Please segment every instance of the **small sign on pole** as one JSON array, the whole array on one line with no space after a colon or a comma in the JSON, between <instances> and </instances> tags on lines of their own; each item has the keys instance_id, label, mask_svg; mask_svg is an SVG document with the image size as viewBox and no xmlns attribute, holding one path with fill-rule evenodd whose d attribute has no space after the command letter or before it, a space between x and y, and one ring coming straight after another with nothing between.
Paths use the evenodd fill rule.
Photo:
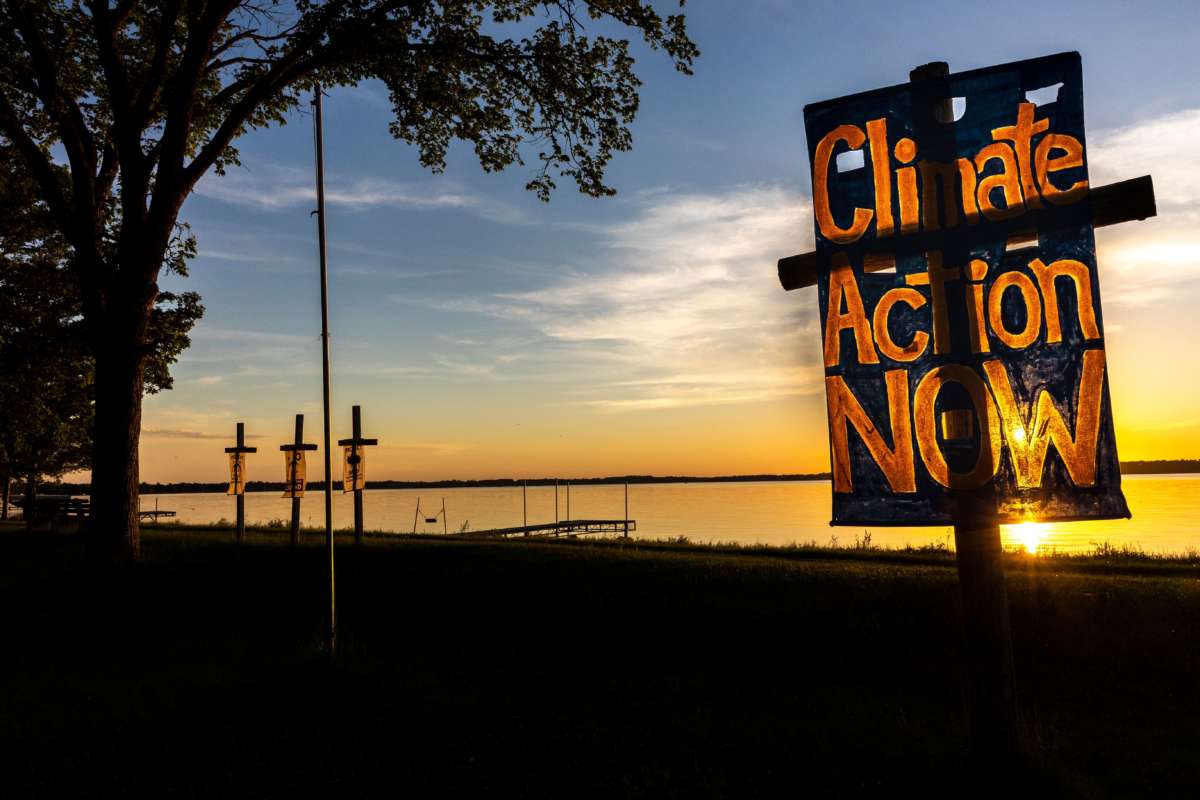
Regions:
<instances>
[{"instance_id":1,"label":"small sign on pole","mask_svg":"<svg viewBox=\"0 0 1200 800\"><path fill-rule=\"evenodd\" d=\"M245 536L245 523L244 496L247 479L246 468L246 454L257 452L257 448L245 446L244 422L237 422L236 427L236 446L225 448L225 452L229 454L230 476L230 481L227 494L236 495L236 543L243 543Z\"/></svg>"},{"instance_id":2,"label":"small sign on pole","mask_svg":"<svg viewBox=\"0 0 1200 800\"><path fill-rule=\"evenodd\" d=\"M366 474L366 452L361 445L344 445L343 450L343 492L347 493L355 491L361 491L365 489Z\"/></svg>"},{"instance_id":3,"label":"small sign on pole","mask_svg":"<svg viewBox=\"0 0 1200 800\"><path fill-rule=\"evenodd\" d=\"M227 490L227 495L243 495L245 490L246 472L246 460L245 453L237 452L235 453L228 453L230 476L229 484Z\"/></svg>"},{"instance_id":4,"label":"small sign on pole","mask_svg":"<svg viewBox=\"0 0 1200 800\"><path fill-rule=\"evenodd\" d=\"M291 497L290 541L293 546L298 545L300 524L300 501L306 489L306 464L305 451L316 451L318 445L303 442L304 414L297 414L295 418L295 431L293 443L279 446L285 457L285 479L283 497Z\"/></svg>"},{"instance_id":5,"label":"small sign on pole","mask_svg":"<svg viewBox=\"0 0 1200 800\"><path fill-rule=\"evenodd\" d=\"M354 533L356 545L361 545L363 534L363 493L366 481L366 452L364 447L378 445L378 439L362 437L361 407L355 404L352 408L352 438L339 440L338 444L343 447L343 492L354 492Z\"/></svg>"},{"instance_id":6,"label":"small sign on pole","mask_svg":"<svg viewBox=\"0 0 1200 800\"><path fill-rule=\"evenodd\" d=\"M304 450L292 450L284 454L285 475L283 497L297 499L303 498L306 486L306 462ZM288 445L281 445L281 448L288 447Z\"/></svg>"}]
</instances>

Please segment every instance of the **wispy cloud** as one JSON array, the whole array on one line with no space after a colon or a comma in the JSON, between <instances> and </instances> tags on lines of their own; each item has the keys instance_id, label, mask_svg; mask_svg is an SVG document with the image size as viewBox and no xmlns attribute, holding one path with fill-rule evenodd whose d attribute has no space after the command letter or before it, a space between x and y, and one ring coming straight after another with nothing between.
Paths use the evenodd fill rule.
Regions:
<instances>
[{"instance_id":1,"label":"wispy cloud","mask_svg":"<svg viewBox=\"0 0 1200 800\"><path fill-rule=\"evenodd\" d=\"M248 378L272 378L291 379L314 374L320 369L313 356L319 351L319 336L313 335L307 336L277 332L215 326L202 319L191 334L192 346L180 358L179 367L200 373L189 379L198 384L209 387L224 386Z\"/></svg>"},{"instance_id":2,"label":"wispy cloud","mask_svg":"<svg viewBox=\"0 0 1200 800\"><path fill-rule=\"evenodd\" d=\"M445 180L430 181L424 184L403 183L376 177L329 175L324 198L330 206L358 210L380 207L398 208L419 211L459 209L501 222L519 223L525 217L519 210L489 198L467 192ZM233 169L223 176L210 173L201 180L194 191L198 195L223 202L268 211L316 205L316 192L312 173L301 168L260 162L256 166Z\"/></svg>"},{"instance_id":3,"label":"wispy cloud","mask_svg":"<svg viewBox=\"0 0 1200 800\"><path fill-rule=\"evenodd\" d=\"M208 433L190 430L168 429L142 429L142 436L147 437L183 439L201 439L210 440L231 438L230 433ZM261 435L254 435L246 434L245 439L258 439L265 438Z\"/></svg>"},{"instance_id":4,"label":"wispy cloud","mask_svg":"<svg viewBox=\"0 0 1200 800\"><path fill-rule=\"evenodd\" d=\"M436 457L448 457L456 455L471 449L470 445L460 442L416 441L393 443L384 443L380 448L384 450Z\"/></svg>"},{"instance_id":5,"label":"wispy cloud","mask_svg":"<svg viewBox=\"0 0 1200 800\"><path fill-rule=\"evenodd\" d=\"M1092 136L1089 145L1089 169L1094 186L1150 173L1154 181L1158 217L1097 231L1100 265L1106 306L1147 306L1167 299L1182 288L1200 279L1200 154L1195 147L1196 134L1200 127L1200 109L1189 109Z\"/></svg>"},{"instance_id":6,"label":"wispy cloud","mask_svg":"<svg viewBox=\"0 0 1200 800\"><path fill-rule=\"evenodd\" d=\"M775 186L746 186L716 193L644 193L634 198L629 219L605 226L589 226L600 238L600 253L560 271L562 277L539 289L434 301L441 309L484 314L528 324L547 342L571 347L579 369L589 373L587 394L568 394L569 401L616 411L749 402L819 390L819 376L794 366L802 361L803 350L816 348L815 309L809 298L785 295L775 276L776 259L812 247L810 202L798 194ZM632 380L603 380L604 376L637 376Z\"/></svg>"},{"instance_id":7,"label":"wispy cloud","mask_svg":"<svg viewBox=\"0 0 1200 800\"><path fill-rule=\"evenodd\" d=\"M611 383L603 387L606 397L579 401L584 404L611 411L668 408L701 405L727 405L759 401L811 393L821 380L821 369L817 367L785 367L781 366L703 374L696 373Z\"/></svg>"}]
</instances>

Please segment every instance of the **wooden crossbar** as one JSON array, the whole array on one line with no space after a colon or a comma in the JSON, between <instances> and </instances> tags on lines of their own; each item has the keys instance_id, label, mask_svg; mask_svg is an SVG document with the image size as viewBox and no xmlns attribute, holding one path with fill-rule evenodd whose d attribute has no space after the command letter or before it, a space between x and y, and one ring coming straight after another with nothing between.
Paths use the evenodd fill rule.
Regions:
<instances>
[{"instance_id":1,"label":"wooden crossbar","mask_svg":"<svg viewBox=\"0 0 1200 800\"><path fill-rule=\"evenodd\" d=\"M1091 189L1090 194L1094 227L1103 227L1124 222L1140 220L1156 216L1156 203L1151 176L1147 175ZM815 285L818 265L817 253L813 251L779 259L777 267L780 282L785 290L793 290ZM1039 212L1033 211L1011 222L1012 233L1018 236L1024 231L1016 229L1033 229L1037 227ZM873 271L890 267L893 262L882 260L864 260L864 270ZM903 242L896 242L894 246L902 246ZM914 249L923 249L917 243Z\"/></svg>"}]
</instances>

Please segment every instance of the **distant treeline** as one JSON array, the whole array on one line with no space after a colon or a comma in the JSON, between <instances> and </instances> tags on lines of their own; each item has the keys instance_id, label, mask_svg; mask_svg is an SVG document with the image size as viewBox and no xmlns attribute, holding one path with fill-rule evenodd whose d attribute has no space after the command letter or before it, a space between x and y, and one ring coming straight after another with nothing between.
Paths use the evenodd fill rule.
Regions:
<instances>
[{"instance_id":1,"label":"distant treeline","mask_svg":"<svg viewBox=\"0 0 1200 800\"><path fill-rule=\"evenodd\" d=\"M1200 459L1177 459L1175 460L1167 460L1133 461L1121 462L1121 470L1123 474L1155 474L1178 473L1193 473L1200 472Z\"/></svg>"},{"instance_id":2,"label":"distant treeline","mask_svg":"<svg viewBox=\"0 0 1200 800\"><path fill-rule=\"evenodd\" d=\"M798 474L766 474L719 476L670 476L636 475L569 479L571 485L619 485L627 481L632 484L751 482L780 481L807 481L830 480L830 472ZM475 480L411 481L368 481L367 489L481 488L486 487L519 487L524 483L529 486L545 486L554 485L556 478L542 478L524 480L511 478ZM1179 459L1175 460L1134 461L1121 462L1122 474L1200 473L1200 459ZM225 492L228 483L186 483L142 483L139 488L142 494L200 493ZM44 493L85 494L90 490L87 484L64 483L40 485L39 490ZM247 491L283 491L283 482L251 481L247 483ZM306 489L311 492L324 491L324 481L309 481ZM341 491L341 481L334 483L335 491ZM561 483L567 483L568 479L557 479Z\"/></svg>"},{"instance_id":3,"label":"distant treeline","mask_svg":"<svg viewBox=\"0 0 1200 800\"><path fill-rule=\"evenodd\" d=\"M631 484L745 482L764 481L809 481L830 479L830 474L826 472L809 474L767 474L724 476L662 476L644 475L614 476L595 478L570 478L571 485L620 485L627 481ZM475 488L480 487L519 487L524 483L528 486L552 486L557 479L545 477L527 480L510 478L471 480L415 481L367 481L367 489ZM211 483L187 482L167 484L142 482L139 487L142 494L200 493L224 492L228 486L227 482ZM38 490L45 493L85 494L90 490L88 484L64 483L40 485ZM246 491L283 491L283 482L248 481ZM319 492L324 490L324 481L308 481L307 492ZM341 481L334 481L334 491L341 491ZM559 478L559 483L565 484L569 479Z\"/></svg>"}]
</instances>

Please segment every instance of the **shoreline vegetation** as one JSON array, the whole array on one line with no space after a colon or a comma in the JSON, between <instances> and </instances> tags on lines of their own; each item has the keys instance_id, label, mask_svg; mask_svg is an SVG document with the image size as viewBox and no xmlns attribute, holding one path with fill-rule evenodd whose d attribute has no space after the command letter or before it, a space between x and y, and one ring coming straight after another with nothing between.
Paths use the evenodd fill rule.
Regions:
<instances>
[{"instance_id":1,"label":"shoreline vegetation","mask_svg":"<svg viewBox=\"0 0 1200 800\"><path fill-rule=\"evenodd\" d=\"M954 566L956 556L951 537L939 543L893 547L877 545L867 531L844 540L835 537L823 544L814 539L783 545L741 543L732 541L697 541L685 536L667 539L623 538L619 536L540 537L497 539L490 537L473 536L469 533L447 535L366 530L363 536L372 541L427 542L506 542L518 544L542 543L568 546L608 548L632 548L649 552L706 554L728 556L752 556L803 559L855 560ZM1144 567L1157 574L1164 570L1200 576L1200 547L1178 552L1147 551L1137 546L1095 542L1089 550L1065 552L1052 549L1041 549L1031 553L1021 546L1004 550L1006 569L1025 569L1032 561L1074 572L1103 571L1137 575ZM235 533L233 524L226 519L211 523L145 522L141 529L163 535L182 534L204 541L232 541ZM264 524L246 524L247 536L259 538L265 544L285 543L288 537L286 520L277 519ZM324 541L323 528L301 527L301 540ZM336 541L353 541L353 528L341 528L334 531Z\"/></svg>"},{"instance_id":2,"label":"shoreline vegetation","mask_svg":"<svg viewBox=\"0 0 1200 800\"><path fill-rule=\"evenodd\" d=\"M31 613L15 615L9 634L18 656L0 662L0 679L23 690L0 695L0 744L10 761L5 788L14 796L114 795L281 796L386 784L419 794L479 796L505 785L529 796L639 797L826 795L928 794L930 786L976 786L966 748L961 680L964 664L953 556L947 549L880 550L861 540L853 548L764 548L631 540L497 540L380 534L337 549L338 653L329 659L319 647L328 611L328 558L321 533L308 530L297 548L288 545L286 528L252 527L244 545L234 545L232 530L213 526L145 525L142 559L98 592L79 536L30 534L0 525L0 598ZM1186 633L1200 626L1200 564L1168 562L1108 547L1089 557L1006 555L1019 705L1029 753L1004 776L1014 789L1063 799L1187 795L1200 779L1194 732L1200 709L1200 655ZM124 625L128 608L139 609L139 625Z\"/></svg>"},{"instance_id":3,"label":"shoreline vegetation","mask_svg":"<svg viewBox=\"0 0 1200 800\"><path fill-rule=\"evenodd\" d=\"M546 477L525 479L503 478L468 480L409 481L391 480L367 481L366 490L391 489L480 488L518 488L524 484L528 486L550 486L557 481L577 486L586 485L657 484L828 481L832 475L828 472L813 473L729 475L725 476L671 476L637 475L576 478L560 478ZM1200 458L1121 462L1122 475L1200 474ZM142 482L139 490L141 494L205 493L225 492L228 482L194 482L154 483ZM63 482L39 484L40 493L86 494L91 490L88 483ZM283 491L284 484L280 481L248 481L246 491ZM314 480L307 483L308 492L323 491L324 481ZM335 490L341 485L337 480Z\"/></svg>"}]
</instances>

